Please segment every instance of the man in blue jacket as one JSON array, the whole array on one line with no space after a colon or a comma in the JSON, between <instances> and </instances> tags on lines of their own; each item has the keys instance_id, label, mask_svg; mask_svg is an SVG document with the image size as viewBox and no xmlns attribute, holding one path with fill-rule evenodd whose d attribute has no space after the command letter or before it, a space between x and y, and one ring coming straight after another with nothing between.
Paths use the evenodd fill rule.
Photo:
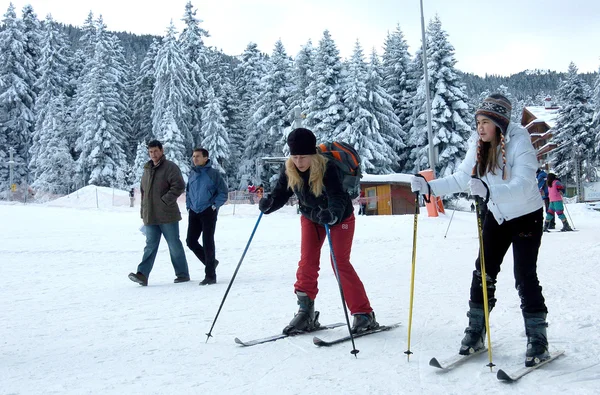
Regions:
<instances>
[{"instance_id":1,"label":"man in blue jacket","mask_svg":"<svg viewBox=\"0 0 600 395\"><path fill-rule=\"evenodd\" d=\"M218 261L215 257L215 247L214 236L219 208L227 201L228 193L228 188L219 171L213 168L207 150L203 148L196 148L193 152L192 160L194 165L190 173L186 189L186 205L189 215L189 220L186 244L190 249L205 266L205 279L198 285L208 285L216 283L216 268ZM202 234L203 246L198 241Z\"/></svg>"},{"instance_id":2,"label":"man in blue jacket","mask_svg":"<svg viewBox=\"0 0 600 395\"><path fill-rule=\"evenodd\" d=\"M539 189L545 204L545 210L547 213L549 206L549 199L547 181L547 173L539 167L536 174L538 185L538 189ZM555 215L550 222L549 229L555 229Z\"/></svg>"}]
</instances>

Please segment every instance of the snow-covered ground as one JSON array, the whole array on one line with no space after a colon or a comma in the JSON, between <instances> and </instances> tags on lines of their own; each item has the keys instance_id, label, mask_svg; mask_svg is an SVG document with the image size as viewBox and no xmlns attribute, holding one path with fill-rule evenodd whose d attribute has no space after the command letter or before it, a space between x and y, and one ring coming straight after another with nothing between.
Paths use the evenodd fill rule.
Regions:
<instances>
[{"instance_id":1,"label":"snow-covered ground","mask_svg":"<svg viewBox=\"0 0 600 395\"><path fill-rule=\"evenodd\" d=\"M489 373L487 353L446 374L427 365L430 358L456 354L467 320L465 315L473 262L478 248L475 215L456 211L447 236L443 238L452 212L438 218L419 217L416 271L410 362L406 359L409 307L413 216L358 217L352 260L364 283L381 324L403 322L399 329L355 340L359 358L352 357L350 343L322 349L313 346L310 334L247 348L236 345L233 338L251 339L277 333L289 322L297 308L293 287L299 252L299 218L292 206L263 217L208 342L206 336L258 217L257 205L226 205L220 212L217 228L218 285L199 288L204 268L186 248L193 282L173 285L174 275L164 239L148 287L141 287L126 278L141 259L145 239L140 232L139 209L125 206L97 208L68 207L62 201L61 206L0 204L0 299L2 306L0 334L0 394L455 394L598 394L600 386L600 313L596 275L600 269L600 213L578 204L567 205L578 232L544 234L538 268L549 310L549 337L551 348L567 350L565 356L511 385L496 381L496 368L513 369L523 365L526 340L512 274L512 257L509 252L499 276L496 307L491 315L494 373ZM319 296L316 303L323 324L344 321L337 285L328 261L328 247L323 248ZM344 335L346 327L318 333L323 339ZM183 241L188 221L185 216L180 226Z\"/></svg>"}]
</instances>

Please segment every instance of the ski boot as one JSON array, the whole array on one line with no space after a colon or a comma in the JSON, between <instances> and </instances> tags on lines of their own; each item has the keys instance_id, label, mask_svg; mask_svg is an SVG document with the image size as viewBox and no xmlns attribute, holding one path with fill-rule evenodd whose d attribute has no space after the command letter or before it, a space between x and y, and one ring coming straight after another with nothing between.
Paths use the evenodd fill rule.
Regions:
<instances>
[{"instance_id":1,"label":"ski boot","mask_svg":"<svg viewBox=\"0 0 600 395\"><path fill-rule=\"evenodd\" d=\"M306 293L297 290L296 294L297 294L299 309L289 324L283 330L283 334L288 335L312 331L320 327L320 323L318 322L319 312L315 312L314 307L314 300L311 300Z\"/></svg>"},{"instance_id":2,"label":"ski boot","mask_svg":"<svg viewBox=\"0 0 600 395\"><path fill-rule=\"evenodd\" d=\"M470 310L466 313L469 320L469 325L465 330L465 335L461 342L461 346L459 352L460 355L468 355L476 352L484 348L484 337L486 332L485 321L484 308L483 304L479 304L469 301Z\"/></svg>"},{"instance_id":3,"label":"ski boot","mask_svg":"<svg viewBox=\"0 0 600 395\"><path fill-rule=\"evenodd\" d=\"M526 353L525 366L528 367L534 366L549 358L550 354L548 350L548 345L546 329L548 325L546 321L546 313L531 313L523 312L524 319L527 338L527 349Z\"/></svg>"},{"instance_id":4,"label":"ski boot","mask_svg":"<svg viewBox=\"0 0 600 395\"><path fill-rule=\"evenodd\" d=\"M543 232L547 232L550 233L549 228L549 224L551 224L547 221L544 221L543 230Z\"/></svg>"},{"instance_id":5,"label":"ski boot","mask_svg":"<svg viewBox=\"0 0 600 395\"><path fill-rule=\"evenodd\" d=\"M570 227L570 226L567 220L568 219L564 219L563 221L562 219L563 226L561 230L561 232L572 231L574 230Z\"/></svg>"},{"instance_id":6,"label":"ski boot","mask_svg":"<svg viewBox=\"0 0 600 395\"><path fill-rule=\"evenodd\" d=\"M377 329L379 325L376 320L374 312L366 314L354 314L353 324L351 329L352 333L356 334L362 332L370 330Z\"/></svg>"}]
</instances>

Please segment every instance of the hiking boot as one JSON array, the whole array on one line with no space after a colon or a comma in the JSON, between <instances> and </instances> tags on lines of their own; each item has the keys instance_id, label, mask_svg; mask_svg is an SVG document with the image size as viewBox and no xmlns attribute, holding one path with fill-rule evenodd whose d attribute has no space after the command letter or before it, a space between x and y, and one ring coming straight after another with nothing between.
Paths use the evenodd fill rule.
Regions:
<instances>
[{"instance_id":1,"label":"hiking boot","mask_svg":"<svg viewBox=\"0 0 600 395\"><path fill-rule=\"evenodd\" d=\"M546 313L542 312L538 313L529 313L523 312L524 319L527 338L527 349L526 353L525 366L528 367L534 366L551 357L548 349L547 333L546 329L548 325L546 321Z\"/></svg>"},{"instance_id":2,"label":"hiking boot","mask_svg":"<svg viewBox=\"0 0 600 395\"><path fill-rule=\"evenodd\" d=\"M485 321L484 308L483 304L480 304L469 302L470 309L467 313L467 317L469 318L469 325L465 330L465 335L461 342L461 346L459 352L462 355L468 355L477 352L485 347L484 338L486 332L485 325Z\"/></svg>"},{"instance_id":3,"label":"hiking boot","mask_svg":"<svg viewBox=\"0 0 600 395\"><path fill-rule=\"evenodd\" d=\"M190 281L190 277L188 276L178 276L178 277L174 279L174 283L181 283Z\"/></svg>"},{"instance_id":4,"label":"hiking boot","mask_svg":"<svg viewBox=\"0 0 600 395\"><path fill-rule=\"evenodd\" d=\"M214 278L210 277L206 277L198 284L201 286L216 284L217 281L216 276Z\"/></svg>"},{"instance_id":5,"label":"hiking boot","mask_svg":"<svg viewBox=\"0 0 600 395\"><path fill-rule=\"evenodd\" d=\"M128 276L128 278L132 281L137 283L143 286L147 286L148 285L148 281L146 276L139 272L135 273L130 273Z\"/></svg>"},{"instance_id":6,"label":"hiking boot","mask_svg":"<svg viewBox=\"0 0 600 395\"><path fill-rule=\"evenodd\" d=\"M351 331L355 334L379 328L379 325L376 320L374 312L366 314L355 314Z\"/></svg>"},{"instance_id":7,"label":"hiking boot","mask_svg":"<svg viewBox=\"0 0 600 395\"><path fill-rule=\"evenodd\" d=\"M318 321L319 312L315 312L314 307L314 300L311 300L306 293L297 290L296 294L298 299L299 310L290 322L283 330L283 334L291 334L311 331L317 329L320 325Z\"/></svg>"}]
</instances>

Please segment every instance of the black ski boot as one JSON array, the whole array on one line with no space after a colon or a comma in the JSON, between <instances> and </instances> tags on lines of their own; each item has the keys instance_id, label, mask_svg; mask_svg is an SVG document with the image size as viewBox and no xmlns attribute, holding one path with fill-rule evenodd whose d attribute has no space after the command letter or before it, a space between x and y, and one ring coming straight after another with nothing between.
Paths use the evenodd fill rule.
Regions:
<instances>
[{"instance_id":1,"label":"black ski boot","mask_svg":"<svg viewBox=\"0 0 600 395\"><path fill-rule=\"evenodd\" d=\"M315 312L314 307L314 300L311 300L306 293L297 290L297 295L299 308L298 312L287 326L283 329L283 333L288 335L303 332L311 331L317 329L320 325L318 321L319 312Z\"/></svg>"},{"instance_id":2,"label":"black ski boot","mask_svg":"<svg viewBox=\"0 0 600 395\"><path fill-rule=\"evenodd\" d=\"M550 354L548 350L547 332L546 329L548 325L546 321L546 313L529 313L523 312L524 319L527 338L527 347L525 365L527 367L534 366L549 358Z\"/></svg>"},{"instance_id":3,"label":"black ski boot","mask_svg":"<svg viewBox=\"0 0 600 395\"><path fill-rule=\"evenodd\" d=\"M547 233L551 232L549 230L549 223L548 221L544 221L543 230L543 232L549 232Z\"/></svg>"},{"instance_id":4,"label":"black ski boot","mask_svg":"<svg viewBox=\"0 0 600 395\"><path fill-rule=\"evenodd\" d=\"M570 226L567 220L565 218L563 221L562 219L563 226L561 230L561 232L572 231L574 230L570 227Z\"/></svg>"},{"instance_id":5,"label":"black ski boot","mask_svg":"<svg viewBox=\"0 0 600 395\"><path fill-rule=\"evenodd\" d=\"M353 324L351 329L352 333L356 334L362 332L370 330L376 329L380 326L376 320L374 311L368 314L354 314Z\"/></svg>"},{"instance_id":6,"label":"black ski boot","mask_svg":"<svg viewBox=\"0 0 600 395\"><path fill-rule=\"evenodd\" d=\"M548 229L555 229L556 225L556 219L554 218L552 218L549 224Z\"/></svg>"},{"instance_id":7,"label":"black ski boot","mask_svg":"<svg viewBox=\"0 0 600 395\"><path fill-rule=\"evenodd\" d=\"M483 304L479 304L469 301L470 310L466 313L469 320L469 325L465 330L465 335L461 342L461 347L458 354L464 355L468 355L478 351L484 348L484 337L486 332L485 321L484 308Z\"/></svg>"}]
</instances>

